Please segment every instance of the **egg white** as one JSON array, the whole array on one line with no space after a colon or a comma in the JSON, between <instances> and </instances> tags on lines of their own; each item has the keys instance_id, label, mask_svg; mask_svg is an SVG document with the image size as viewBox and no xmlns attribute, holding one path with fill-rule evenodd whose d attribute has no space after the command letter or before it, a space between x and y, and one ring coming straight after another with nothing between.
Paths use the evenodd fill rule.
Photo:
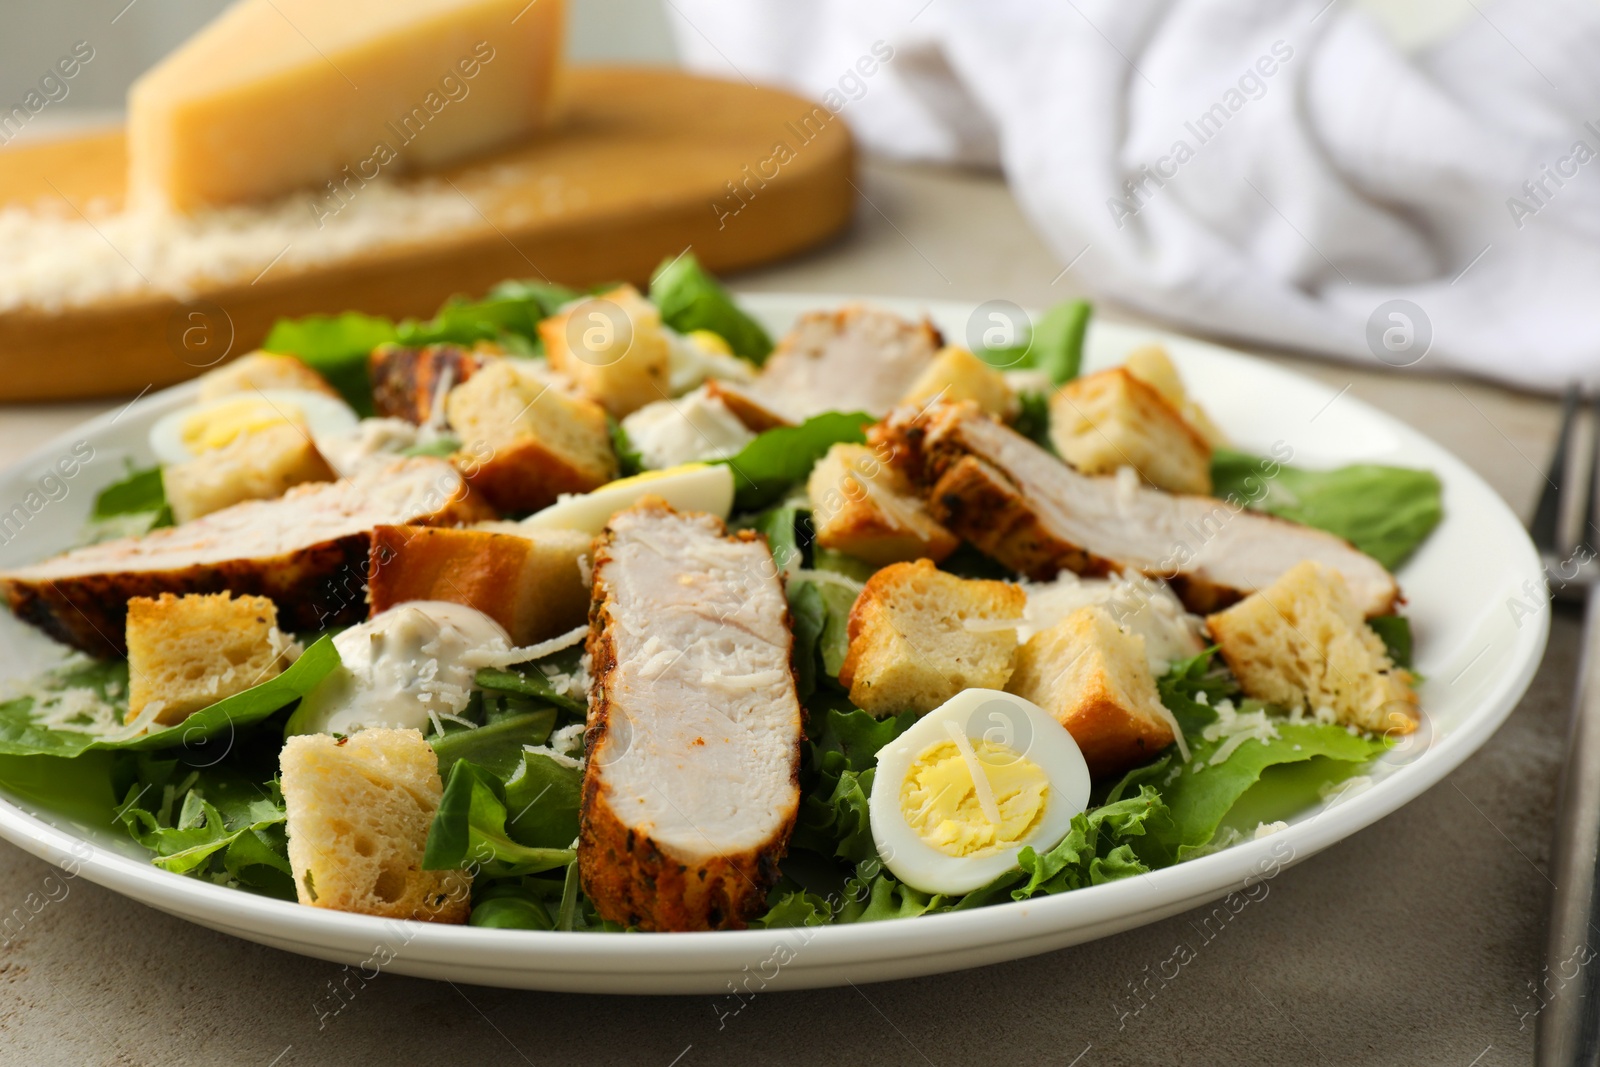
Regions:
<instances>
[{"instance_id":1,"label":"egg white","mask_svg":"<svg viewBox=\"0 0 1600 1067\"><path fill-rule=\"evenodd\" d=\"M347 434L355 430L360 421L359 416L342 400L317 391L292 389L267 389L227 394L213 399L185 406L164 416L153 425L149 433L150 449L161 464L177 464L193 459L196 455L183 440L183 428L192 418L233 405L238 401L259 398L283 412L298 411L301 422L314 440Z\"/></svg>"},{"instance_id":2,"label":"egg white","mask_svg":"<svg viewBox=\"0 0 1600 1067\"><path fill-rule=\"evenodd\" d=\"M869 806L870 827L879 856L891 873L908 886L926 893L960 894L976 890L1018 866L1017 856L1024 846L1043 852L1057 845L1070 829L1072 818L1087 808L1091 778L1084 758L1072 735L1042 708L1020 697L996 690L968 689L951 698L879 751ZM900 793L905 779L919 753L949 738L946 723L955 723L972 742L989 741L1001 744L1038 765L1050 782L1044 811L1033 831L1012 847L986 855L953 857L924 842L903 816Z\"/></svg>"},{"instance_id":3,"label":"egg white","mask_svg":"<svg viewBox=\"0 0 1600 1067\"><path fill-rule=\"evenodd\" d=\"M723 464L691 464L611 482L585 494L568 495L522 521L523 527L534 529L568 529L595 535L600 533L613 514L634 505L645 496L659 496L677 510L712 513L726 521L731 511L734 495L734 479L732 469Z\"/></svg>"}]
</instances>

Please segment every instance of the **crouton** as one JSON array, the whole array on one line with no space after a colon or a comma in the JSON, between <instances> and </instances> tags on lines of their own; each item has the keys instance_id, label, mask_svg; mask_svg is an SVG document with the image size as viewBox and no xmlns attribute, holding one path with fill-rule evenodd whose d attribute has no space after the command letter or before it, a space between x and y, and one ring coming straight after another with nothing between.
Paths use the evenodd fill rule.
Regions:
<instances>
[{"instance_id":1,"label":"crouton","mask_svg":"<svg viewBox=\"0 0 1600 1067\"><path fill-rule=\"evenodd\" d=\"M318 373L295 356L256 351L242 356L201 376L199 380L200 401L208 401L236 393L271 389L300 389L314 391L337 397L339 393Z\"/></svg>"},{"instance_id":2,"label":"crouton","mask_svg":"<svg viewBox=\"0 0 1600 1067\"><path fill-rule=\"evenodd\" d=\"M161 476L166 500L176 522L185 523L246 500L274 500L299 483L332 481L337 477L303 428L291 424L266 427L241 435L223 447L206 452L184 462L163 467Z\"/></svg>"},{"instance_id":3,"label":"crouton","mask_svg":"<svg viewBox=\"0 0 1600 1067\"><path fill-rule=\"evenodd\" d=\"M1127 371L1156 389L1181 416L1214 448L1225 447L1229 441L1200 405L1189 396L1179 375L1164 347L1156 343L1130 350L1123 365Z\"/></svg>"},{"instance_id":4,"label":"crouton","mask_svg":"<svg viewBox=\"0 0 1600 1067\"><path fill-rule=\"evenodd\" d=\"M903 473L881 462L870 448L860 444L835 444L812 470L807 486L812 505L816 543L880 566L923 558L937 562L948 556L959 544L959 539L933 519Z\"/></svg>"},{"instance_id":5,"label":"crouton","mask_svg":"<svg viewBox=\"0 0 1600 1067\"><path fill-rule=\"evenodd\" d=\"M1174 741L1174 733L1160 700L1142 636L1122 629L1105 607L1089 605L1076 610L1056 624L1033 635L1018 651L1016 668L1006 689L1043 707L1072 734L1093 775L1113 774L1148 761Z\"/></svg>"},{"instance_id":6,"label":"crouton","mask_svg":"<svg viewBox=\"0 0 1600 1067\"><path fill-rule=\"evenodd\" d=\"M966 688L1003 689L1012 673L1017 647L1015 629L1004 624L1021 621L1027 597L1018 586L1002 581L967 580L939 571L929 559L886 566L871 577L852 608L847 626L848 650L838 678L856 706L880 717L910 710L925 714Z\"/></svg>"},{"instance_id":7,"label":"crouton","mask_svg":"<svg viewBox=\"0 0 1600 1067\"><path fill-rule=\"evenodd\" d=\"M1008 418L1015 407L1014 395L1003 374L966 349L955 346L945 346L918 377L903 399L903 403L921 406L934 402L969 400L976 402L984 411L999 418Z\"/></svg>"},{"instance_id":8,"label":"crouton","mask_svg":"<svg viewBox=\"0 0 1600 1067\"><path fill-rule=\"evenodd\" d=\"M464 446L453 460L472 486L503 512L533 511L549 505L562 493L587 492L614 478L618 468L603 407L568 393L530 362L508 358L493 361L446 395L446 417Z\"/></svg>"},{"instance_id":9,"label":"crouton","mask_svg":"<svg viewBox=\"0 0 1600 1067\"><path fill-rule=\"evenodd\" d=\"M1211 491L1209 443L1151 386L1122 368L1114 368L1064 384L1051 400L1050 439L1063 459L1085 474L1109 474L1124 466L1133 467L1148 484L1171 492L1206 495Z\"/></svg>"},{"instance_id":10,"label":"crouton","mask_svg":"<svg viewBox=\"0 0 1600 1067\"><path fill-rule=\"evenodd\" d=\"M198 710L279 675L286 665L284 650L288 642L278 631L275 602L264 596L234 596L225 593L176 596L167 592L156 598L136 597L128 601L125 633L129 667L129 722L152 710L154 723L166 726L176 725Z\"/></svg>"},{"instance_id":11,"label":"crouton","mask_svg":"<svg viewBox=\"0 0 1600 1067\"><path fill-rule=\"evenodd\" d=\"M1309 559L1286 571L1276 582L1223 611L1207 617L1206 624L1221 653L1247 695L1290 709L1331 716L1339 723L1379 733L1409 733L1416 728L1419 713L1410 673L1392 663L1379 636L1367 625L1343 578L1334 570Z\"/></svg>"},{"instance_id":12,"label":"crouton","mask_svg":"<svg viewBox=\"0 0 1600 1067\"><path fill-rule=\"evenodd\" d=\"M368 358L368 372L372 387L374 409L377 416L396 418L418 425L440 425L444 421L443 402L450 389L466 381L489 360L499 358L498 353L465 349L460 346L445 344L411 348L390 344L375 348Z\"/></svg>"},{"instance_id":13,"label":"crouton","mask_svg":"<svg viewBox=\"0 0 1600 1067\"><path fill-rule=\"evenodd\" d=\"M577 304L539 323L539 330L552 369L574 381L585 395L601 405L618 419L653 401L668 397L671 345L661 325L659 310L631 286L626 285Z\"/></svg>"},{"instance_id":14,"label":"crouton","mask_svg":"<svg viewBox=\"0 0 1600 1067\"><path fill-rule=\"evenodd\" d=\"M416 526L379 526L374 529L368 575L370 609L373 616L403 601L442 600L471 606L497 621L519 645L528 645L557 636L585 623L591 594L579 561L590 552L590 536L576 531L553 529L526 530L512 523L492 523L492 529L452 529Z\"/></svg>"},{"instance_id":15,"label":"crouton","mask_svg":"<svg viewBox=\"0 0 1600 1067\"><path fill-rule=\"evenodd\" d=\"M464 871L432 871L421 868L427 837L443 792L435 752L417 730L371 729L340 738L319 733L289 737L280 755L281 788L287 814L288 855L300 904L389 918L463 924L470 913L470 874Z\"/></svg>"}]
</instances>

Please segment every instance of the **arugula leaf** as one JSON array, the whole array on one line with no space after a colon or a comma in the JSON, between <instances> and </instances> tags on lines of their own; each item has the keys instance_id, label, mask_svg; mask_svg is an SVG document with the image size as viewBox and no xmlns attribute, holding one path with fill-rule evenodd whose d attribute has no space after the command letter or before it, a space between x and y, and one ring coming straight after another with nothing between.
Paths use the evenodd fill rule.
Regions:
<instances>
[{"instance_id":1,"label":"arugula leaf","mask_svg":"<svg viewBox=\"0 0 1600 1067\"><path fill-rule=\"evenodd\" d=\"M359 415L370 416L374 412L368 362L371 351L380 345L397 341L399 336L395 326L389 319L349 312L338 315L312 315L294 319L278 319L261 346L265 351L294 355L328 380Z\"/></svg>"},{"instance_id":2,"label":"arugula leaf","mask_svg":"<svg viewBox=\"0 0 1600 1067\"><path fill-rule=\"evenodd\" d=\"M1076 377L1081 367L1084 340L1093 309L1089 301L1077 300L1057 305L1048 311L1033 328L1026 344L1009 348L980 350L977 354L993 366L1009 369L1036 369L1044 372L1054 384L1059 385Z\"/></svg>"},{"instance_id":3,"label":"arugula leaf","mask_svg":"<svg viewBox=\"0 0 1600 1067\"><path fill-rule=\"evenodd\" d=\"M574 761L564 761L549 753L523 751L521 770L505 782L506 803L510 816L506 824L507 832L512 839L525 846L561 849L569 847L578 837L581 793L581 772Z\"/></svg>"},{"instance_id":4,"label":"arugula leaf","mask_svg":"<svg viewBox=\"0 0 1600 1067\"><path fill-rule=\"evenodd\" d=\"M1330 532L1347 540L1390 570L1396 569L1424 542L1443 517L1441 482L1431 471L1363 463L1329 470L1309 470L1291 467L1221 448L1212 455L1213 494L1219 497L1233 496L1254 509ZM1265 473L1276 466L1275 475Z\"/></svg>"},{"instance_id":5,"label":"arugula leaf","mask_svg":"<svg viewBox=\"0 0 1600 1067\"><path fill-rule=\"evenodd\" d=\"M307 649L295 663L273 678L195 712L177 726L154 728L150 733L124 740L103 740L83 731L42 726L33 719L34 696L25 696L0 704L0 755L73 757L90 750L124 750L143 751L184 746L201 746L264 720L304 695L340 663L330 636L324 636ZM125 709L127 666L125 661L106 661L81 665L56 674L49 683L56 690L87 688L117 709Z\"/></svg>"},{"instance_id":6,"label":"arugula leaf","mask_svg":"<svg viewBox=\"0 0 1600 1067\"><path fill-rule=\"evenodd\" d=\"M866 413L827 412L808 419L799 426L777 428L763 432L731 458L717 461L731 466L735 476L735 508L741 511L758 510L778 501L798 482L806 478L818 460L836 443L864 443L865 428L876 420Z\"/></svg>"},{"instance_id":7,"label":"arugula leaf","mask_svg":"<svg viewBox=\"0 0 1600 1067\"><path fill-rule=\"evenodd\" d=\"M275 777L276 745L258 746L228 764L191 768L179 760L139 755L132 766L134 777L115 816L132 838L155 854L151 862L165 870L240 886L287 899L295 897L284 829L285 806Z\"/></svg>"},{"instance_id":8,"label":"arugula leaf","mask_svg":"<svg viewBox=\"0 0 1600 1067\"><path fill-rule=\"evenodd\" d=\"M518 664L506 669L482 668L475 673L475 684L486 691L507 693L531 697L572 713L587 713L587 700L571 697L557 690L549 678L556 674L573 674L577 672L584 647L580 644L530 663Z\"/></svg>"},{"instance_id":9,"label":"arugula leaf","mask_svg":"<svg viewBox=\"0 0 1600 1067\"><path fill-rule=\"evenodd\" d=\"M659 309L664 323L681 334L699 330L709 330L723 337L735 354L757 365L763 364L774 345L760 324L739 308L726 291L699 263L693 253L686 253L659 265L650 281L649 296Z\"/></svg>"},{"instance_id":10,"label":"arugula leaf","mask_svg":"<svg viewBox=\"0 0 1600 1067\"><path fill-rule=\"evenodd\" d=\"M524 713L512 715L473 729L463 729L429 739L437 756L440 774L445 777L458 760L469 759L503 778L511 777L521 765L525 746L545 744L554 727L558 712L553 708L542 708Z\"/></svg>"},{"instance_id":11,"label":"arugula leaf","mask_svg":"<svg viewBox=\"0 0 1600 1067\"><path fill-rule=\"evenodd\" d=\"M464 758L453 765L427 840L422 867L429 870L452 870L473 862L484 877L495 878L533 874L572 864L576 854L569 848L532 847L515 840L507 829L508 813L506 787L496 775Z\"/></svg>"}]
</instances>

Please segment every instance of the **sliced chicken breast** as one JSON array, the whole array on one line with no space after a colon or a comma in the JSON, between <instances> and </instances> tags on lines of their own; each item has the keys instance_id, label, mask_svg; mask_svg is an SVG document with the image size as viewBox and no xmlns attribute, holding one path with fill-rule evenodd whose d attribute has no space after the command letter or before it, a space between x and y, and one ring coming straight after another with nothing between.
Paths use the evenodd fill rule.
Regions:
<instances>
[{"instance_id":1,"label":"sliced chicken breast","mask_svg":"<svg viewBox=\"0 0 1600 1067\"><path fill-rule=\"evenodd\" d=\"M30 566L0 573L0 589L16 615L60 640L94 654L123 655L126 606L130 597L223 591L268 596L277 603L280 623L285 629L308 631L357 622L366 616L365 582L372 529L383 524L448 525L495 517L493 510L468 489L456 468L442 459L419 457L372 465L341 481L299 485L278 499L240 503L178 526L78 549Z\"/></svg>"},{"instance_id":2,"label":"sliced chicken breast","mask_svg":"<svg viewBox=\"0 0 1600 1067\"><path fill-rule=\"evenodd\" d=\"M766 541L750 531L729 535L720 519L703 513L677 513L656 497L616 515L596 543L590 636L591 686L578 858L584 889L604 919L649 930L703 930L741 927L762 909L796 820L802 715L791 665L792 639L786 597Z\"/></svg>"},{"instance_id":3,"label":"sliced chicken breast","mask_svg":"<svg viewBox=\"0 0 1600 1067\"><path fill-rule=\"evenodd\" d=\"M780 342L754 383L735 387L760 422L797 422L826 411L864 411L880 417L899 404L942 347L942 337L929 321L911 322L888 311L854 303L836 311L806 313Z\"/></svg>"},{"instance_id":4,"label":"sliced chicken breast","mask_svg":"<svg viewBox=\"0 0 1600 1067\"><path fill-rule=\"evenodd\" d=\"M1392 576L1376 561L1334 535L1203 496L1171 494L1119 476L1086 476L970 404L942 404L921 412L903 408L873 430L877 442L894 449L895 460L921 485L935 518L1007 566L1037 579L1048 579L1065 569L1087 576L1136 571L1168 580L1190 611L1209 612L1267 586L1300 561L1313 559L1341 572L1366 616L1390 612L1400 594Z\"/></svg>"}]
</instances>

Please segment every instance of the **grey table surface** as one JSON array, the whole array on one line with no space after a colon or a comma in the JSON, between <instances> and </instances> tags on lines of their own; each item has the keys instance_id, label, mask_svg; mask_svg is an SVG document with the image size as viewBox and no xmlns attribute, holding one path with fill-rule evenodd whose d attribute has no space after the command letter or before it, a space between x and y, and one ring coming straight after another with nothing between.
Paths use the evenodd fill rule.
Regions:
<instances>
[{"instance_id":1,"label":"grey table surface","mask_svg":"<svg viewBox=\"0 0 1600 1067\"><path fill-rule=\"evenodd\" d=\"M1191 913L1065 951L978 970L885 984L753 997L736 1016L714 997L605 998L457 986L386 974L357 986L337 1015L325 1013L341 968L234 939L149 909L79 879L0 953L0 1064L220 1064L569 1063L693 1067L697 1064L1052 1062L1087 1067L1118 1064L1391 1064L1489 1067L1530 1061L1541 966L1549 841L1565 721L1580 640L1577 616L1558 613L1545 660L1526 698L1504 727L1454 774L1396 814L1271 880L1267 896L1210 936ZM992 175L866 164L857 223L845 237L800 259L734 279L745 290L850 293L1046 304L1077 294L1093 254L1066 273L1030 229L1002 183ZM1556 426L1556 404L1419 368L1405 372L1259 353L1338 387L1420 428L1474 467L1523 516L1531 511ZM0 409L0 465L113 402ZM0 913L39 889L51 867L0 844ZM1171 981L1151 977L1182 942L1195 957ZM1104 317L1141 322L1139 316L1102 307Z\"/></svg>"}]
</instances>

